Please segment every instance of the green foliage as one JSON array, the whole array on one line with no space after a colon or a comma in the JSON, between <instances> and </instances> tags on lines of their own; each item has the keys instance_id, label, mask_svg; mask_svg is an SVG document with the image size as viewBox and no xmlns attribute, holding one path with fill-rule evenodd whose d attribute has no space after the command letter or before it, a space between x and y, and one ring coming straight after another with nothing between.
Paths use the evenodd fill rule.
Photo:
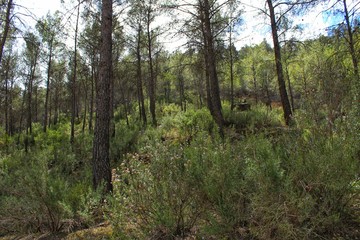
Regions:
<instances>
[{"instance_id":1,"label":"green foliage","mask_svg":"<svg viewBox=\"0 0 360 240\"><path fill-rule=\"evenodd\" d=\"M162 142L160 133L154 129L147 129L140 139L138 152L128 156L117 170L119 177L115 185L115 193L111 203L109 218L114 227L114 235L123 239L171 239L190 236L202 238L231 239L245 238L254 239L315 239L319 237L331 236L336 233L344 234L349 225L356 224L352 212L359 195L357 186L359 166L353 139L347 131L345 135L340 132L330 138L306 128L299 128L291 130L284 129L275 135L270 135L266 132L245 137L239 140L223 140L211 136L208 131L198 131L190 141L184 142L166 139ZM165 116L162 120L161 133L173 131L183 134L192 133L198 116L204 117L202 110L186 113L180 112L176 113L171 106L171 119Z\"/></svg>"},{"instance_id":2,"label":"green foliage","mask_svg":"<svg viewBox=\"0 0 360 240\"><path fill-rule=\"evenodd\" d=\"M212 116L206 108L196 110L192 108L189 109L185 112L180 111L179 105L171 104L163 108L164 117L161 119L160 126L160 130L162 134L163 139L170 141L174 143L183 143L191 140L196 137L196 135L202 132L213 134L215 126Z\"/></svg>"},{"instance_id":3,"label":"green foliage","mask_svg":"<svg viewBox=\"0 0 360 240\"><path fill-rule=\"evenodd\" d=\"M120 121L115 123L115 135L111 140L110 147L111 159L117 162L121 160L123 156L124 155L128 152L133 152L136 148L135 143L136 145L138 135L140 131L140 127L135 124L127 125L124 121Z\"/></svg>"},{"instance_id":4,"label":"green foliage","mask_svg":"<svg viewBox=\"0 0 360 240\"><path fill-rule=\"evenodd\" d=\"M161 132L151 128L147 129L139 143L138 153L128 155L119 168L120 180L115 183L115 193L112 202L110 221L114 224L115 235L125 239L142 238L151 237L156 239L161 238L171 238L175 236L187 236L196 223L199 217L204 211L204 207L193 181L192 173L189 167L192 163L188 155L195 155L198 149L190 144L193 139L188 137L200 138L207 136L203 133L198 133L208 121L212 125L212 117L204 110L174 113L172 109L177 107L173 105L163 111L165 115L161 124Z\"/></svg>"},{"instance_id":5,"label":"green foliage","mask_svg":"<svg viewBox=\"0 0 360 240\"><path fill-rule=\"evenodd\" d=\"M90 202L98 196L91 191L90 171L88 159L78 159L82 154L74 154L71 146L69 142L69 129L67 125L57 127L58 129L48 129L47 133L44 133L35 126L34 129L34 140L36 145L32 146L27 153L22 150L14 151L0 159L0 205L2 206L0 210L0 233L13 232L25 232L68 231L91 224L93 220L91 216L96 206ZM82 149L84 152L89 150Z\"/></svg>"},{"instance_id":6,"label":"green foliage","mask_svg":"<svg viewBox=\"0 0 360 240\"><path fill-rule=\"evenodd\" d=\"M230 107L227 103L223 105L223 113L224 117L229 123L235 127L235 129L244 131L248 133L252 133L261 131L265 131L267 129L277 127L282 127L283 118L281 109L276 108L272 110L262 104L251 106L251 110L245 111L239 111L235 109L231 112Z\"/></svg>"}]
</instances>

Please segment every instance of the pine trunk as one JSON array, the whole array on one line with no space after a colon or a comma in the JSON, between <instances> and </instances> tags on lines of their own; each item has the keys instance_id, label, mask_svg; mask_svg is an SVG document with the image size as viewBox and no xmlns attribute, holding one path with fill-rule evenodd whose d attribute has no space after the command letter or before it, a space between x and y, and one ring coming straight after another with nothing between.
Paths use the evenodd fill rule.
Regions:
<instances>
[{"instance_id":1,"label":"pine trunk","mask_svg":"<svg viewBox=\"0 0 360 240\"><path fill-rule=\"evenodd\" d=\"M271 25L272 33L274 48L275 60L276 64L276 68L278 79L279 91L281 99L284 115L285 124L288 125L290 124L292 113L289 100L288 97L283 70L281 55L281 51L280 44L278 37L277 27L274 8L272 4L272 0L267 0L268 5L270 13Z\"/></svg>"},{"instance_id":2,"label":"pine trunk","mask_svg":"<svg viewBox=\"0 0 360 240\"><path fill-rule=\"evenodd\" d=\"M96 97L96 118L94 134L93 153L93 185L95 189L102 188L104 194L112 191L111 172L109 155L110 133L110 93L109 91L111 83L112 61L112 0L102 0L101 40L100 63L99 76L99 80L96 87L97 92Z\"/></svg>"}]
</instances>

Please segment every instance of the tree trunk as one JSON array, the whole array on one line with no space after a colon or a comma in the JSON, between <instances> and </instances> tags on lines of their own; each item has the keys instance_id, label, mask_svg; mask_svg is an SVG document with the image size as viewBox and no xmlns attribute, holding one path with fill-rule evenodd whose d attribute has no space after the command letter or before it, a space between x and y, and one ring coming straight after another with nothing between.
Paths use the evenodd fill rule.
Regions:
<instances>
[{"instance_id":1,"label":"tree trunk","mask_svg":"<svg viewBox=\"0 0 360 240\"><path fill-rule=\"evenodd\" d=\"M251 66L253 78L254 91L255 97L255 102L257 105L258 101L258 96L257 81L256 74L256 70L254 62L252 62L252 68Z\"/></svg>"},{"instance_id":2,"label":"tree trunk","mask_svg":"<svg viewBox=\"0 0 360 240\"><path fill-rule=\"evenodd\" d=\"M216 67L216 63L214 46L210 15L210 5L208 0L204 0L201 9L203 29L203 34L205 50L205 56L207 60L207 67L209 79L210 92L211 96L210 99L213 110L212 114L214 119L218 126L220 134L223 134L224 119L222 114L222 110L219 85Z\"/></svg>"},{"instance_id":3,"label":"tree trunk","mask_svg":"<svg viewBox=\"0 0 360 240\"><path fill-rule=\"evenodd\" d=\"M35 78L35 74L37 63L38 58L39 54L39 50L37 48L35 51L34 61L30 67L30 72L27 87L28 92L27 99L28 97L27 108L27 125L26 129L25 148L25 152L28 152L29 141L31 137L32 133L32 96L33 86L33 82Z\"/></svg>"},{"instance_id":4,"label":"tree trunk","mask_svg":"<svg viewBox=\"0 0 360 240\"><path fill-rule=\"evenodd\" d=\"M59 86L57 86L55 87L54 106L54 112L53 125L56 125L58 121L58 117L59 101Z\"/></svg>"},{"instance_id":5,"label":"tree trunk","mask_svg":"<svg viewBox=\"0 0 360 240\"><path fill-rule=\"evenodd\" d=\"M84 95L85 93L84 99L85 97L84 102L84 110L82 126L82 133L85 133L86 123L87 116L88 102L88 93L87 88L86 84L87 85L85 81L83 81L84 89Z\"/></svg>"},{"instance_id":6,"label":"tree trunk","mask_svg":"<svg viewBox=\"0 0 360 240\"><path fill-rule=\"evenodd\" d=\"M89 123L88 130L89 128L89 133L92 133L93 129L93 122L94 104L94 95L96 78L95 63L95 56L92 60L91 75L91 88L90 99L89 116Z\"/></svg>"},{"instance_id":7,"label":"tree trunk","mask_svg":"<svg viewBox=\"0 0 360 240\"><path fill-rule=\"evenodd\" d=\"M79 0L77 8L77 16L75 30L74 50L74 64L72 84L72 102L71 107L72 105L71 114L71 130L70 143L72 144L74 143L75 133L75 121L77 104L76 101L76 97L77 71L77 43L78 27L79 23L80 7L80 0Z\"/></svg>"},{"instance_id":8,"label":"tree trunk","mask_svg":"<svg viewBox=\"0 0 360 240\"><path fill-rule=\"evenodd\" d=\"M37 86L36 85L33 89L33 94L35 94L34 103L32 107L34 108L33 115L33 122L39 122L38 117L39 116L38 112L39 106L38 102L39 96L39 87Z\"/></svg>"},{"instance_id":9,"label":"tree trunk","mask_svg":"<svg viewBox=\"0 0 360 240\"><path fill-rule=\"evenodd\" d=\"M359 73L358 60L356 54L354 38L353 34L353 30L351 26L349 14L347 7L347 5L346 0L343 0L343 3L345 15L345 19L348 33L349 37L348 42L353 65L355 78L355 82L354 86L352 90L353 94L353 107L355 115L355 117L360 118L360 78ZM360 127L358 122L358 124L356 124L356 130L354 131L358 131Z\"/></svg>"},{"instance_id":10,"label":"tree trunk","mask_svg":"<svg viewBox=\"0 0 360 240\"><path fill-rule=\"evenodd\" d=\"M50 85L51 69L53 50L53 38L50 40L48 65L47 72L46 91L45 103L44 107L45 109L43 123L43 132L46 132L47 128L48 116L48 107L50 91Z\"/></svg>"},{"instance_id":11,"label":"tree trunk","mask_svg":"<svg viewBox=\"0 0 360 240\"><path fill-rule=\"evenodd\" d=\"M5 130L6 134L10 135L10 125L9 112L11 108L10 106L9 97L10 92L9 89L9 82L8 84L9 79L10 63L10 56L9 59L6 60L5 73Z\"/></svg>"},{"instance_id":12,"label":"tree trunk","mask_svg":"<svg viewBox=\"0 0 360 240\"><path fill-rule=\"evenodd\" d=\"M13 94L14 84L14 80L13 78L10 85L9 94L9 98L8 102L9 106L9 131L8 135L12 136L14 134L15 128L15 123L13 113L13 107L12 109L13 101Z\"/></svg>"},{"instance_id":13,"label":"tree trunk","mask_svg":"<svg viewBox=\"0 0 360 240\"><path fill-rule=\"evenodd\" d=\"M13 0L8 0L7 8L6 11L6 15L5 24L1 40L0 45L0 64L2 61L2 59L4 48L8 34L10 27L10 22L11 20L10 15L13 5Z\"/></svg>"},{"instance_id":14,"label":"tree trunk","mask_svg":"<svg viewBox=\"0 0 360 240\"><path fill-rule=\"evenodd\" d=\"M204 56L205 74L205 82L206 94L206 98L207 106L212 116L214 116L214 108L212 103L211 88L210 83L209 66L208 59L206 51L207 45L205 41L204 42Z\"/></svg>"},{"instance_id":15,"label":"tree trunk","mask_svg":"<svg viewBox=\"0 0 360 240\"><path fill-rule=\"evenodd\" d=\"M185 90L184 81L184 77L183 77L181 72L180 71L178 77L179 83L178 81L179 86L179 90L180 100L181 111L186 111L186 107Z\"/></svg>"},{"instance_id":16,"label":"tree trunk","mask_svg":"<svg viewBox=\"0 0 360 240\"><path fill-rule=\"evenodd\" d=\"M149 69L150 75L149 80L148 87L150 106L150 111L152 119L152 123L155 127L157 125L155 103L156 98L155 93L155 77L153 65L152 50L152 36L150 28L150 20L152 12L151 6L150 8L147 12L147 37L149 65Z\"/></svg>"},{"instance_id":17,"label":"tree trunk","mask_svg":"<svg viewBox=\"0 0 360 240\"><path fill-rule=\"evenodd\" d=\"M281 99L284 114L285 124L288 125L290 124L292 113L289 100L288 97L283 71L282 61L281 56L281 52L280 45L278 37L277 27L274 8L272 2L272 0L267 0L268 6L269 7L271 24L272 33L274 48L275 60L276 64L276 68L278 79L279 91Z\"/></svg>"},{"instance_id":18,"label":"tree trunk","mask_svg":"<svg viewBox=\"0 0 360 240\"><path fill-rule=\"evenodd\" d=\"M34 62L31 64L33 64L30 68L30 72L28 82L28 88L27 86L28 93L27 97L28 103L27 101L28 106L27 107L28 112L27 119L27 135L31 135L32 133L32 100L33 86L33 82L35 78L35 73L37 64L38 56L38 50L36 50L34 58Z\"/></svg>"},{"instance_id":19,"label":"tree trunk","mask_svg":"<svg viewBox=\"0 0 360 240\"><path fill-rule=\"evenodd\" d=\"M93 150L93 185L95 189L102 188L104 194L112 191L111 172L109 155L110 133L109 134L110 126L110 93L109 91L111 83L112 61L112 0L102 0L101 36L100 66L99 73L99 80L96 88L97 92L96 97L96 119L94 135Z\"/></svg>"},{"instance_id":20,"label":"tree trunk","mask_svg":"<svg viewBox=\"0 0 360 240\"><path fill-rule=\"evenodd\" d=\"M141 26L140 23L138 28L137 43L136 51L137 61L137 88L139 107L140 119L142 119L144 127L147 123L147 120L145 108L143 91L142 80L141 58Z\"/></svg>"},{"instance_id":21,"label":"tree trunk","mask_svg":"<svg viewBox=\"0 0 360 240\"><path fill-rule=\"evenodd\" d=\"M287 79L289 92L290 96L290 100L292 112L296 111L295 110L294 101L295 103L294 98L294 96L292 87L290 79L289 68L288 70L288 66L287 63L285 67L286 77Z\"/></svg>"},{"instance_id":22,"label":"tree trunk","mask_svg":"<svg viewBox=\"0 0 360 240\"><path fill-rule=\"evenodd\" d=\"M234 77L233 64L234 64L232 44L232 25L230 25L229 47L230 63L230 98L231 110L233 110L235 105L234 104Z\"/></svg>"},{"instance_id":23,"label":"tree trunk","mask_svg":"<svg viewBox=\"0 0 360 240\"><path fill-rule=\"evenodd\" d=\"M347 29L349 37L348 43L349 43L350 52L354 69L354 74L358 82L359 80L359 74L358 61L356 55L355 45L352 28L350 23L350 19L348 11L347 6L346 0L343 0L343 4L345 13L345 19L347 27Z\"/></svg>"}]
</instances>

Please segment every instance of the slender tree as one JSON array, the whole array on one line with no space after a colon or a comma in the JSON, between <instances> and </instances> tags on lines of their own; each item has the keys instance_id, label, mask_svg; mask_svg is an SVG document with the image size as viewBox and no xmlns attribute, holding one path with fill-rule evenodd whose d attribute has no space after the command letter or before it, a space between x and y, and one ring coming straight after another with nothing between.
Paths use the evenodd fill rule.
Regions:
<instances>
[{"instance_id":1,"label":"slender tree","mask_svg":"<svg viewBox=\"0 0 360 240\"><path fill-rule=\"evenodd\" d=\"M53 63L54 53L56 53L56 49L60 44L57 38L61 32L60 18L57 12L54 16L48 15L43 19L38 21L37 26L36 26L42 38L43 43L47 44L47 64L46 91L44 107L43 132L46 132L48 124L48 122L50 126L49 113L49 104L51 88L51 79L53 71L52 68Z\"/></svg>"},{"instance_id":2,"label":"slender tree","mask_svg":"<svg viewBox=\"0 0 360 240\"><path fill-rule=\"evenodd\" d=\"M90 19L88 20L84 30L79 41L79 46L85 54L85 57L89 59L91 71L90 88L89 110L88 129L90 133L93 131L94 105L95 93L95 83L99 80L97 80L99 75L98 73L99 69L98 64L99 66L99 55L100 51L99 47L100 43L100 27L99 23L96 19Z\"/></svg>"},{"instance_id":3,"label":"slender tree","mask_svg":"<svg viewBox=\"0 0 360 240\"><path fill-rule=\"evenodd\" d=\"M74 144L75 132L75 127L76 107L76 103L77 77L77 62L78 52L77 48L78 42L78 30L79 24L80 10L81 0L78 1L77 9L76 22L75 29L74 48L74 65L71 88L72 86L72 96L71 107L72 105L71 112L71 125L70 142Z\"/></svg>"},{"instance_id":4,"label":"slender tree","mask_svg":"<svg viewBox=\"0 0 360 240\"><path fill-rule=\"evenodd\" d=\"M141 54L141 44L142 46L141 36L142 30L141 23L138 24L136 43L137 41L136 48L137 70L137 91L139 107L140 117L142 119L144 126L147 124L147 118L145 109L144 96L143 91L142 74L141 61L142 63Z\"/></svg>"},{"instance_id":5,"label":"slender tree","mask_svg":"<svg viewBox=\"0 0 360 240\"><path fill-rule=\"evenodd\" d=\"M112 73L112 0L102 0L101 31L101 44L100 59L99 80L96 86L96 118L94 134L93 151L93 184L94 188L104 187L103 189L104 193L108 193L112 191L111 174L109 154L110 134L109 132L110 128L110 92L109 92Z\"/></svg>"},{"instance_id":6,"label":"slender tree","mask_svg":"<svg viewBox=\"0 0 360 240\"><path fill-rule=\"evenodd\" d=\"M154 70L153 49L153 45L154 33L152 29L151 28L151 24L154 22L155 18L155 10L154 8L155 0L148 0L148 1L145 6L145 22L146 26L147 48L148 52L149 70L148 91L150 106L150 112L152 119L152 124L155 125L157 124L155 108L156 108L156 78Z\"/></svg>"},{"instance_id":7,"label":"slender tree","mask_svg":"<svg viewBox=\"0 0 360 240\"><path fill-rule=\"evenodd\" d=\"M2 34L0 44L0 62L1 64L4 49L7 37L10 29L11 17L11 12L13 8L13 0L8 0L7 7L6 6L5 21L4 28Z\"/></svg>"},{"instance_id":8,"label":"slender tree","mask_svg":"<svg viewBox=\"0 0 360 240\"><path fill-rule=\"evenodd\" d=\"M275 8L273 4L273 0L267 0L267 2L269 10L269 16L271 24L272 35L274 47L274 51L276 67L278 82L279 91L281 99L284 115L284 117L286 125L289 125L291 120L292 112L286 88L285 79L283 70L283 66L281 54L281 50L280 43L278 35L278 25L279 21L276 19Z\"/></svg>"},{"instance_id":9,"label":"slender tree","mask_svg":"<svg viewBox=\"0 0 360 240\"><path fill-rule=\"evenodd\" d=\"M17 66L18 58L17 54L13 50L13 43L9 45L7 53L3 55L3 60L1 64L0 73L0 81L4 81L4 107L3 105L4 113L4 119L5 131L10 137L14 131L14 121L13 116L14 108L13 104L14 92L14 88L16 76L18 71Z\"/></svg>"},{"instance_id":10,"label":"slender tree","mask_svg":"<svg viewBox=\"0 0 360 240\"><path fill-rule=\"evenodd\" d=\"M350 15L355 15L356 9L356 7L355 7L349 11L348 6L346 0L342 0L344 10L346 27L347 31L347 39L346 39L348 44L351 57L354 71L355 81L354 86L352 91L353 93L353 107L356 119L357 124L355 132L360 130L360 125L358 120L360 119L360 78L359 71L358 60L355 47L356 43L354 36L355 31L351 23Z\"/></svg>"},{"instance_id":11,"label":"slender tree","mask_svg":"<svg viewBox=\"0 0 360 240\"><path fill-rule=\"evenodd\" d=\"M183 25L180 27L179 34L185 35L188 39L188 46L196 46L203 58L203 65L205 69L205 84L207 99L207 104L208 108L219 128L222 133L225 122L222 113L222 109L220 95L219 79L217 69L216 40L220 38L221 35L228 26L228 20L221 15L222 9L229 5L232 1L226 1L222 2L214 0L199 0L191 3L187 1L176 1L168 7L190 15L191 20L185 20L179 21Z\"/></svg>"},{"instance_id":12,"label":"slender tree","mask_svg":"<svg viewBox=\"0 0 360 240\"><path fill-rule=\"evenodd\" d=\"M216 60L215 47L214 42L215 36L213 32L212 19L215 15L211 8L214 4L210 4L209 0L203 0L199 2L199 6L200 18L202 33L204 47L204 51L206 66L208 74L208 89L210 92L210 101L213 117L219 128L221 133L223 132L224 119L222 113L222 109L220 97L220 92L218 76L216 66L217 68Z\"/></svg>"},{"instance_id":13,"label":"slender tree","mask_svg":"<svg viewBox=\"0 0 360 240\"><path fill-rule=\"evenodd\" d=\"M26 133L27 137L25 143L25 149L27 152L29 143L28 141L32 134L33 109L32 107L33 105L33 96L34 82L36 77L36 73L40 52L40 42L38 38L32 33L26 33L25 42L26 42L25 57L25 61L28 67L28 72L26 75L27 79L26 83L27 95L26 93L27 99L27 104Z\"/></svg>"}]
</instances>

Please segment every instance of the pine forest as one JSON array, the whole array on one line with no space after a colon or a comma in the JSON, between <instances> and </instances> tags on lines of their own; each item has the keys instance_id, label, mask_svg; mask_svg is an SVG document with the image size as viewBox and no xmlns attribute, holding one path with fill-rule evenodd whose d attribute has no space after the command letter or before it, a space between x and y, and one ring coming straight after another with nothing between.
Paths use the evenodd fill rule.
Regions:
<instances>
[{"instance_id":1,"label":"pine forest","mask_svg":"<svg viewBox=\"0 0 360 240\"><path fill-rule=\"evenodd\" d=\"M63 0L37 1L45 4L31 7L30 0L0 0L0 240L21 239L67 239L213 240L313 240L360 240L360 2L352 0ZM46 8L46 15L38 12Z\"/></svg>"}]
</instances>

